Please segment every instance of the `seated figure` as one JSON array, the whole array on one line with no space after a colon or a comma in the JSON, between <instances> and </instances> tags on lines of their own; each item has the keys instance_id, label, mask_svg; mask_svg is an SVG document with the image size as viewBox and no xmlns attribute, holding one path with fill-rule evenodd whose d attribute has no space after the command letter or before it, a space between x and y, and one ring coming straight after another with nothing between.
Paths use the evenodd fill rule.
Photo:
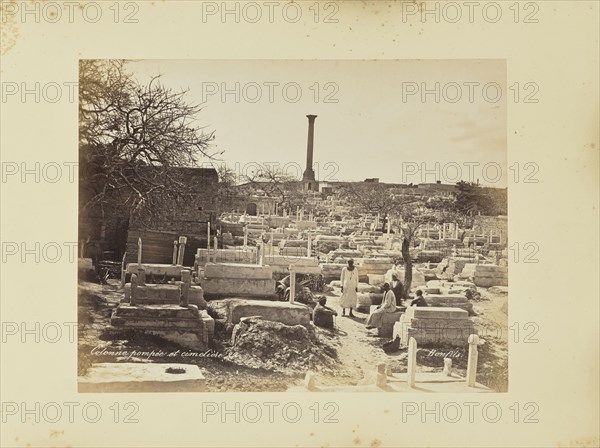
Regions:
<instances>
[{"instance_id":1,"label":"seated figure","mask_svg":"<svg viewBox=\"0 0 600 448\"><path fill-rule=\"evenodd\" d=\"M326 298L322 297L318 302L313 311L313 322L315 326L326 328L333 328L333 316L337 316L337 312L331 308L326 306Z\"/></svg>"},{"instance_id":2,"label":"seated figure","mask_svg":"<svg viewBox=\"0 0 600 448\"><path fill-rule=\"evenodd\" d=\"M383 317L385 313L394 313L396 310L396 298L393 291L390 288L390 284L386 282L383 286L384 294L382 302L375 311L372 312L368 317L366 323L366 329L374 328L382 326L383 321Z\"/></svg>"},{"instance_id":3,"label":"seated figure","mask_svg":"<svg viewBox=\"0 0 600 448\"><path fill-rule=\"evenodd\" d=\"M416 298L411 301L410 306L425 307L429 306L428 305L422 294L423 294L421 290L417 290L416 293Z\"/></svg>"}]
</instances>

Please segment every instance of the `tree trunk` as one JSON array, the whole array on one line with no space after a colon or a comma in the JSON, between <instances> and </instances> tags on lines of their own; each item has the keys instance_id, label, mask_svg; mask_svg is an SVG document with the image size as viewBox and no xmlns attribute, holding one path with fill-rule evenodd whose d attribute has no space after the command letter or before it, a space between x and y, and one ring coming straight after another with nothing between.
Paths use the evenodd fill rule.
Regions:
<instances>
[{"instance_id":1,"label":"tree trunk","mask_svg":"<svg viewBox=\"0 0 600 448\"><path fill-rule=\"evenodd\" d=\"M404 281L403 299L408 299L411 288L412 280L412 260L410 254L410 241L405 237L402 242L402 246L401 250L404 263L405 272Z\"/></svg>"}]
</instances>

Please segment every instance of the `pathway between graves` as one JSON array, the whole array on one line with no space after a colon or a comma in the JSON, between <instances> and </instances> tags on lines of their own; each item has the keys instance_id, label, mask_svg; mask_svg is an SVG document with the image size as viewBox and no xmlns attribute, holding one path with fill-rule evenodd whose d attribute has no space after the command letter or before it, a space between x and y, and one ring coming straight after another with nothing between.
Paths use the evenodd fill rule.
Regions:
<instances>
[{"instance_id":1,"label":"pathway between graves","mask_svg":"<svg viewBox=\"0 0 600 448\"><path fill-rule=\"evenodd\" d=\"M368 314L353 311L355 317L342 317L342 310L339 304L339 296L327 294L327 305L338 312L335 322L336 329L332 340L338 352L339 360L342 365L340 370L342 376L324 379L321 383L330 385L335 384L354 384L364 377L365 372L373 371L378 363L388 363L394 370L406 368L406 350L389 355L382 350L382 345L389 339L377 337L377 330L367 330L364 323Z\"/></svg>"}]
</instances>

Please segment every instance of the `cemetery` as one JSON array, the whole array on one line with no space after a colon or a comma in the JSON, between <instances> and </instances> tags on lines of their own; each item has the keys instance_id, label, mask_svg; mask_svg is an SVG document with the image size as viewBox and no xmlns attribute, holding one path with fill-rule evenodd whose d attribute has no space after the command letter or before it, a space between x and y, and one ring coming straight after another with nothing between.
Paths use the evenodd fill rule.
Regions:
<instances>
[{"instance_id":1,"label":"cemetery","mask_svg":"<svg viewBox=\"0 0 600 448\"><path fill-rule=\"evenodd\" d=\"M436 191L435 184L422 191L412 187L364 182L343 182L320 185L312 172L313 130L316 116L310 115L307 167L302 181L279 183L278 188L288 188L291 199L279 200L269 193L273 180L236 186L236 199L201 215L185 212L185 204L177 206L171 218L147 228L136 221L130 225L120 264L103 262L96 251L92 258L81 243L79 294L79 392L170 391L289 391L488 392L508 390L507 320L508 252L506 216L467 215L456 208L460 193L445 185ZM317 312L329 313L326 327L315 324ZM451 353L442 358L430 353ZM373 314L375 325L366 325ZM349 274L355 283L346 281Z\"/></svg>"}]
</instances>

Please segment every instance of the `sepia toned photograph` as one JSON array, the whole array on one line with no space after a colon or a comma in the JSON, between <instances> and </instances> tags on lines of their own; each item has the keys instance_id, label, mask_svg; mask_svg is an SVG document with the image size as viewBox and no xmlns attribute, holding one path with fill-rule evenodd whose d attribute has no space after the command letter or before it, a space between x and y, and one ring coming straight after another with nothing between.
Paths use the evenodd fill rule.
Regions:
<instances>
[{"instance_id":1,"label":"sepia toned photograph","mask_svg":"<svg viewBox=\"0 0 600 448\"><path fill-rule=\"evenodd\" d=\"M508 392L508 257L536 257L534 243L515 254L508 243L508 178L521 175L535 180L537 165L506 166L507 100L506 61L497 60L294 61L290 60L110 60L84 59L79 62L78 324L78 392L402 392L475 393ZM527 329L530 337L536 336L535 326Z\"/></svg>"},{"instance_id":2,"label":"sepia toned photograph","mask_svg":"<svg viewBox=\"0 0 600 448\"><path fill-rule=\"evenodd\" d=\"M8 448L216 447L221 448L600 447L600 283L600 137L599 4L598 0L508 1L373 0L114 0L108 1L0 0L0 446Z\"/></svg>"}]
</instances>

